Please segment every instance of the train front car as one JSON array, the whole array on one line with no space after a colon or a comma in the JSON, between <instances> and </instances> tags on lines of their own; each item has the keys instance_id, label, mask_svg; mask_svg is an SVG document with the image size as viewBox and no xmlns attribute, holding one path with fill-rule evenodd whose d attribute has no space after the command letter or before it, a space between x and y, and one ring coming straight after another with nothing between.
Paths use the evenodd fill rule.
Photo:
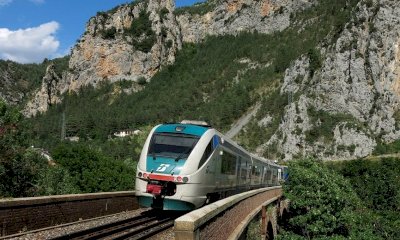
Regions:
<instances>
[{"instance_id":1,"label":"train front car","mask_svg":"<svg viewBox=\"0 0 400 240\"><path fill-rule=\"evenodd\" d=\"M145 143L138 163L136 183L136 193L140 206L149 207L166 210L177 210L188 211L202 206L206 202L205 192L213 187L213 183L201 180L199 176L199 162L203 159L210 156L205 156L209 142L213 135L215 130L211 129L206 123L198 123L196 124L183 122L178 124L165 124L154 127L150 133Z\"/></svg>"}]
</instances>

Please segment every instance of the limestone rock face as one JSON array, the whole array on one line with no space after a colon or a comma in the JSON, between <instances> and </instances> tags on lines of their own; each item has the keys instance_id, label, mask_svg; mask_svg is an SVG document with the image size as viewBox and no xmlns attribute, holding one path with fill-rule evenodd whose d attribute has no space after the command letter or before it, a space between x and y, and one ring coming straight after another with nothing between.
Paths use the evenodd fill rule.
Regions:
<instances>
[{"instance_id":1,"label":"limestone rock face","mask_svg":"<svg viewBox=\"0 0 400 240\"><path fill-rule=\"evenodd\" d=\"M76 90L82 86L87 85L92 85L96 86L100 81L109 81L114 82L122 79L136 81L140 78L148 79L154 75L164 65L173 63L175 59L175 54L182 44L180 35L180 30L173 14L175 6L174 1L170 0L151 0L133 4L123 5L111 12L99 14L89 20L84 34L73 50L69 66L73 73L68 76L71 83L69 90ZM146 47L141 46L148 42Z\"/></svg>"},{"instance_id":2,"label":"limestone rock face","mask_svg":"<svg viewBox=\"0 0 400 240\"><path fill-rule=\"evenodd\" d=\"M43 78L41 87L39 91L37 92L32 100L28 102L23 112L25 116L33 116L40 112L44 112L47 111L48 107L54 104L62 102L59 96L61 92L65 92L68 88L69 84L65 82L65 76L59 77L55 71L54 66L55 65L51 64L47 67L45 76Z\"/></svg>"},{"instance_id":3,"label":"limestone rock face","mask_svg":"<svg viewBox=\"0 0 400 240\"><path fill-rule=\"evenodd\" d=\"M287 160L299 155L314 155L324 159L344 159L367 156L372 153L377 144L377 140L385 142L392 142L400 137L399 115L400 85L400 2L392 0L380 1L359 1L356 14L346 27L334 46L319 49L323 57L322 68L310 77L309 59L305 57L296 61L286 72L281 94L300 94L300 97L285 109L285 115L276 134L267 142L258 148L259 153L265 153L270 145L277 144L281 152ZM331 141L321 138L312 143L306 141L307 133L324 123L311 121L310 110L325 112L329 116L340 120L331 133L332 137ZM293 119L299 119L295 123Z\"/></svg>"},{"instance_id":4,"label":"limestone rock face","mask_svg":"<svg viewBox=\"0 0 400 240\"><path fill-rule=\"evenodd\" d=\"M316 2L312 0L308 1L304 0L299 1L283 0L263 0L259 1L249 0L226 0L220 1L217 0L213 1L209 1L208 5L215 6L213 10L204 14L196 14L184 13L177 16L178 21L181 27L184 42L198 42L202 40L208 35L214 35L237 34L243 31L256 31L262 33L271 33L277 31L282 31L290 25L290 15L294 12L303 10Z\"/></svg>"}]
</instances>

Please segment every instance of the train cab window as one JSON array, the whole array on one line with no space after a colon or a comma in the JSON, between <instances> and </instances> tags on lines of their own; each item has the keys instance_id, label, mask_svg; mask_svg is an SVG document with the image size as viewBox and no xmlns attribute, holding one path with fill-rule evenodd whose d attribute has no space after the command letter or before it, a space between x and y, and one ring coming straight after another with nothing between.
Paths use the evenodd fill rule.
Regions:
<instances>
[{"instance_id":1,"label":"train cab window","mask_svg":"<svg viewBox=\"0 0 400 240\"><path fill-rule=\"evenodd\" d=\"M199 139L199 137L189 135L179 134L175 134L159 133L153 135L150 145L149 149L148 154L152 156L158 156L169 157L179 159L186 159L190 154Z\"/></svg>"},{"instance_id":2,"label":"train cab window","mask_svg":"<svg viewBox=\"0 0 400 240\"><path fill-rule=\"evenodd\" d=\"M201 165L202 167L208 158L209 158L213 151L213 140L211 140L209 144L207 146L199 163L198 169L199 168L201 168Z\"/></svg>"}]
</instances>

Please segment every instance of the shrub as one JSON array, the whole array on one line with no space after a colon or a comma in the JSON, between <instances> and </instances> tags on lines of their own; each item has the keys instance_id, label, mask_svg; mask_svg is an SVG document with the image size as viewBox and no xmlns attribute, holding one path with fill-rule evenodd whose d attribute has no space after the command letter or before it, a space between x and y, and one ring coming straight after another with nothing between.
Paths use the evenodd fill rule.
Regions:
<instances>
[{"instance_id":1,"label":"shrub","mask_svg":"<svg viewBox=\"0 0 400 240\"><path fill-rule=\"evenodd\" d=\"M288 183L284 185L284 196L291 200L290 209L292 216L289 221L290 229L293 229L296 234L309 238L337 235L337 236L348 237L350 234L353 217L351 213L360 207L360 202L356 195L352 190L350 184L341 176L329 170L320 163L313 160L302 160L289 163L289 174L290 178Z\"/></svg>"},{"instance_id":2,"label":"shrub","mask_svg":"<svg viewBox=\"0 0 400 240\"><path fill-rule=\"evenodd\" d=\"M374 231L376 239L400 239L400 217L398 213L400 209L400 160L395 158L387 158L380 160L373 160L361 159L352 161L330 162L327 167L334 169L345 177L349 182L354 190L362 201L364 205L368 207L373 213L366 216L367 226Z\"/></svg>"},{"instance_id":3,"label":"shrub","mask_svg":"<svg viewBox=\"0 0 400 240\"><path fill-rule=\"evenodd\" d=\"M308 52L308 55L310 63L309 67L310 73L310 77L313 77L316 71L321 68L322 64L321 56L320 52L316 49L315 48L311 48Z\"/></svg>"},{"instance_id":4,"label":"shrub","mask_svg":"<svg viewBox=\"0 0 400 240\"><path fill-rule=\"evenodd\" d=\"M51 195L71 194L75 194L80 192L77 187L74 183L73 179L67 170L61 166L56 166L52 167L49 167L45 170L41 172L38 181L38 195L46 196Z\"/></svg>"},{"instance_id":5,"label":"shrub","mask_svg":"<svg viewBox=\"0 0 400 240\"><path fill-rule=\"evenodd\" d=\"M103 39L114 39L117 31L116 32L116 28L114 26L110 28L105 30L102 30L100 33Z\"/></svg>"},{"instance_id":6,"label":"shrub","mask_svg":"<svg viewBox=\"0 0 400 240\"><path fill-rule=\"evenodd\" d=\"M145 77L139 77L137 81L138 84L140 85L144 85L148 82L147 81Z\"/></svg>"},{"instance_id":7,"label":"shrub","mask_svg":"<svg viewBox=\"0 0 400 240\"><path fill-rule=\"evenodd\" d=\"M62 144L55 149L53 155L56 162L69 171L73 180L74 184L80 192L88 193L90 192L113 191L134 189L135 169L129 168L122 162L105 156L97 151L84 146L70 143L72 144Z\"/></svg>"}]
</instances>

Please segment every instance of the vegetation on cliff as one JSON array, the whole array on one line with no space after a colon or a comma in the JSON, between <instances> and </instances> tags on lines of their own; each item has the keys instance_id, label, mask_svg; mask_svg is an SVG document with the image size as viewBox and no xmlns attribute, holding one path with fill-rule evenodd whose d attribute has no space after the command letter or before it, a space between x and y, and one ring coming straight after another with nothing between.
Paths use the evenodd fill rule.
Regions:
<instances>
[{"instance_id":1,"label":"vegetation on cliff","mask_svg":"<svg viewBox=\"0 0 400 240\"><path fill-rule=\"evenodd\" d=\"M61 58L57 58L52 60L45 59L42 63L38 64L21 64L11 61L0 60L0 75L6 79L0 78L0 85L2 89L0 91L4 94L9 95L15 97L22 93L23 99L18 99L20 104L23 105L27 101L34 90L39 88L42 82L42 79L45 74L47 66L51 63L54 64L56 73L60 76L62 75L62 72L68 70L69 55Z\"/></svg>"}]
</instances>

